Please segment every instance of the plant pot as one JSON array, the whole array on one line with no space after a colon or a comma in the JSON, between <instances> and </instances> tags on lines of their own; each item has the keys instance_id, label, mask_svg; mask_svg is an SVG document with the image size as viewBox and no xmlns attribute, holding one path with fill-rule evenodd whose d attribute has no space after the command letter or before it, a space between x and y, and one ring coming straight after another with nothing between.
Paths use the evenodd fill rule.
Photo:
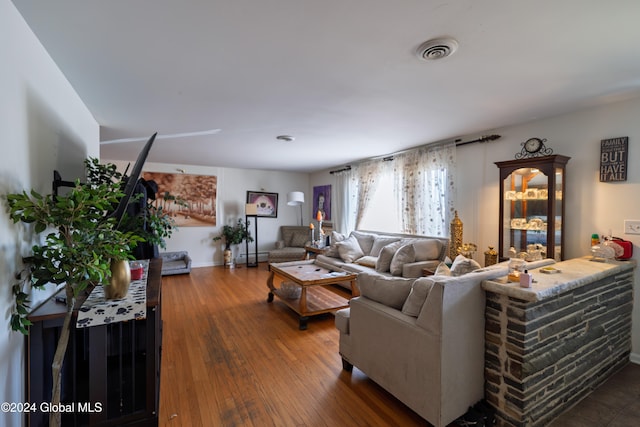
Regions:
<instances>
[{"instance_id":1,"label":"plant pot","mask_svg":"<svg viewBox=\"0 0 640 427\"><path fill-rule=\"evenodd\" d=\"M224 253L223 251L224 259L224 264L225 268L233 268L235 267L234 262L233 252L232 252L231 248L225 248Z\"/></svg>"},{"instance_id":2,"label":"plant pot","mask_svg":"<svg viewBox=\"0 0 640 427\"><path fill-rule=\"evenodd\" d=\"M131 273L129 263L127 260L112 260L110 267L111 273L110 284L104 286L105 299L123 299L128 293L129 286L131 281Z\"/></svg>"}]
</instances>

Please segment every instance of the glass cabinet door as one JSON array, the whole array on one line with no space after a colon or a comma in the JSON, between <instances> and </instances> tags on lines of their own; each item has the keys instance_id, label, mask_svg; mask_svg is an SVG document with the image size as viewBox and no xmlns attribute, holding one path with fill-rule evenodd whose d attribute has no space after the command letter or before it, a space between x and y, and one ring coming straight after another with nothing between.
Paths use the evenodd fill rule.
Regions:
<instances>
[{"instance_id":1,"label":"glass cabinet door","mask_svg":"<svg viewBox=\"0 0 640 427\"><path fill-rule=\"evenodd\" d=\"M555 155L535 158L517 160L495 163L500 169L500 228L499 255L502 260L515 257L531 260L543 258L553 258L559 261L563 259L563 225L564 207L563 202L565 165L569 157Z\"/></svg>"}]
</instances>

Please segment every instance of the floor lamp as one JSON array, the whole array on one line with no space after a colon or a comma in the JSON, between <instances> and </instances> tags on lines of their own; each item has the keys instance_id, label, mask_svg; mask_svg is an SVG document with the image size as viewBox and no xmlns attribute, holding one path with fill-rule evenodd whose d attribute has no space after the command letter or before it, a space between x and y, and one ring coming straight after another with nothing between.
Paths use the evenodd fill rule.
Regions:
<instances>
[{"instance_id":1,"label":"floor lamp","mask_svg":"<svg viewBox=\"0 0 640 427\"><path fill-rule=\"evenodd\" d=\"M257 222L258 218L257 211L257 204L245 204L245 226L249 232L249 219L251 216L254 220L254 231L255 255L254 262L249 262L249 240L245 238L246 258L246 267L258 267L258 233Z\"/></svg>"},{"instance_id":2,"label":"floor lamp","mask_svg":"<svg viewBox=\"0 0 640 427\"><path fill-rule=\"evenodd\" d=\"M287 204L291 206L300 206L300 226L303 226L303 215L302 206L304 203L304 193L299 191L295 191L287 193Z\"/></svg>"}]
</instances>

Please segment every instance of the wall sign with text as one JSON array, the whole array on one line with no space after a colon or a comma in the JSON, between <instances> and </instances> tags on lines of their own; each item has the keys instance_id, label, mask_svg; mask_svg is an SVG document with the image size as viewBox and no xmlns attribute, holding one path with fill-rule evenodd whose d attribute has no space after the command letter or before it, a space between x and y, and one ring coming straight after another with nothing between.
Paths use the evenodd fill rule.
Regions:
<instances>
[{"instance_id":1,"label":"wall sign with text","mask_svg":"<svg viewBox=\"0 0 640 427\"><path fill-rule=\"evenodd\" d=\"M600 173L600 182L627 181L628 138L629 137L620 137L605 140L601 140Z\"/></svg>"}]
</instances>

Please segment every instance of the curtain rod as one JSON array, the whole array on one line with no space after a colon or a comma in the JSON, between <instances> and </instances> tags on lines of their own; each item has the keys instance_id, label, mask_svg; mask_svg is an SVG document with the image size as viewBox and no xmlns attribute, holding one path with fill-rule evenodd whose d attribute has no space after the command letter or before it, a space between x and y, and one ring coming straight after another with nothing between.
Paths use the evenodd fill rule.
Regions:
<instances>
[{"instance_id":1,"label":"curtain rod","mask_svg":"<svg viewBox=\"0 0 640 427\"><path fill-rule=\"evenodd\" d=\"M351 166L349 165L348 165L343 168L337 170L333 170L328 173L332 174L347 171L351 170Z\"/></svg>"},{"instance_id":2,"label":"curtain rod","mask_svg":"<svg viewBox=\"0 0 640 427\"><path fill-rule=\"evenodd\" d=\"M464 142L460 139L456 139L454 142L456 147L462 146L475 143L482 143L496 140L502 137L500 135L495 134L491 135L486 135L476 139ZM362 161L381 159L384 161L392 161L395 155L401 154L409 151L425 147L433 146L442 143L433 143L397 152L393 154L384 156L376 157L368 159ZM329 171L330 174L332 174L346 171L351 170L351 165L348 165L343 168L336 170Z\"/></svg>"},{"instance_id":3,"label":"curtain rod","mask_svg":"<svg viewBox=\"0 0 640 427\"><path fill-rule=\"evenodd\" d=\"M463 142L459 142L462 140L457 140L455 141L456 145L456 147L463 146L468 144L477 143L482 143L495 140L501 138L501 135L497 135L496 134L492 135L486 135L474 140Z\"/></svg>"}]
</instances>

